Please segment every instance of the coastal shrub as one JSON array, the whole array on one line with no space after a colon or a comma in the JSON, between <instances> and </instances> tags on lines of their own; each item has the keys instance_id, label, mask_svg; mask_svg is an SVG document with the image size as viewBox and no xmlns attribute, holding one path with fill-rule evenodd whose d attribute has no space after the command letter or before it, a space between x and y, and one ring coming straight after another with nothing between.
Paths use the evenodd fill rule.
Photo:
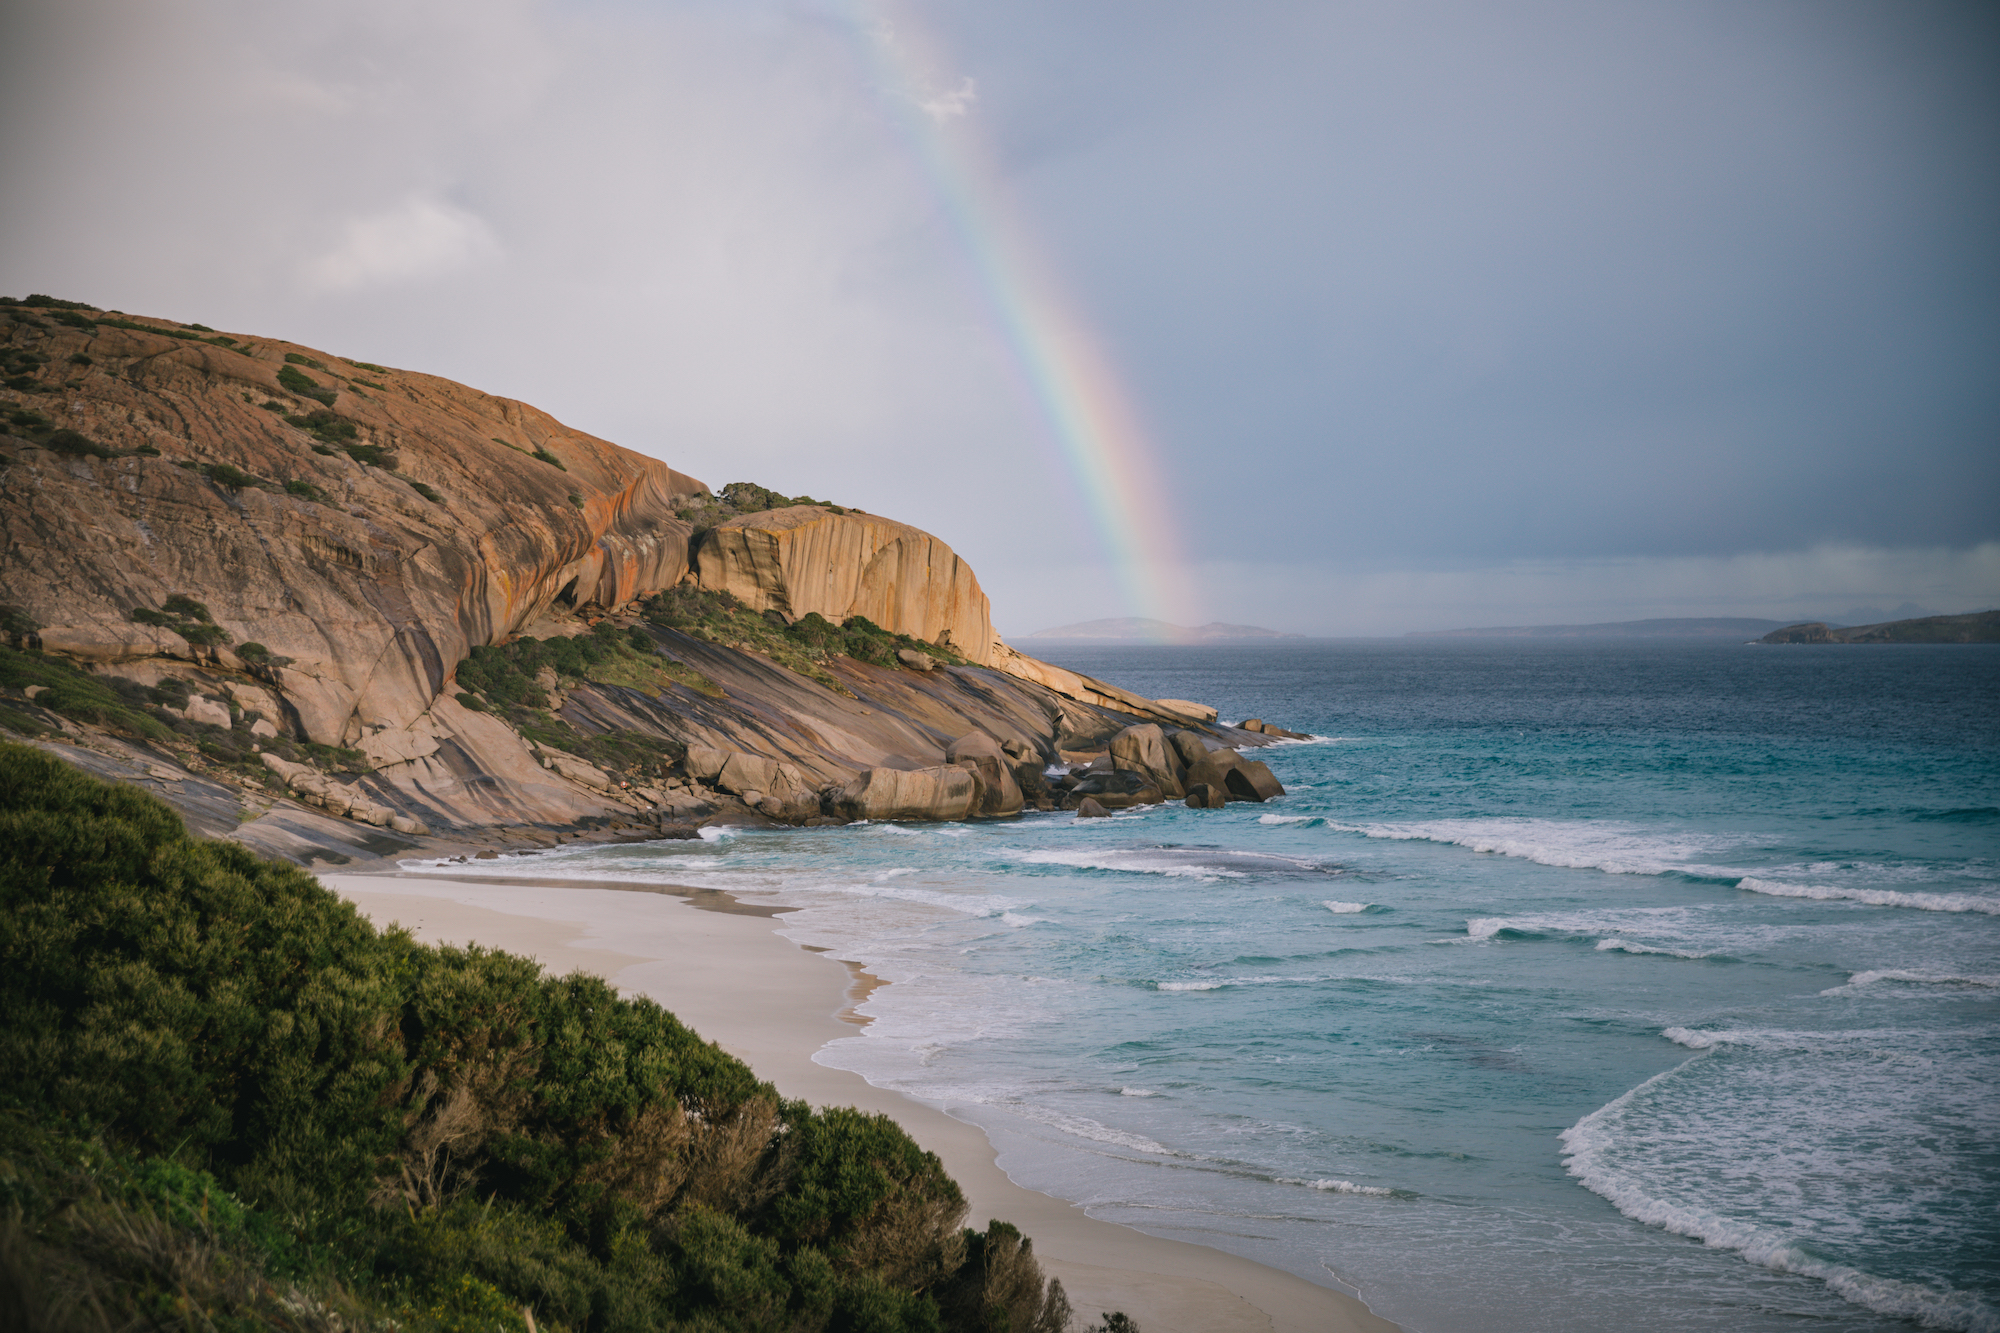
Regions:
<instances>
[{"instance_id":1,"label":"coastal shrub","mask_svg":"<svg viewBox=\"0 0 2000 1333\"><path fill-rule=\"evenodd\" d=\"M168 739L172 731L162 722L145 712L142 704L123 695L115 686L126 683L91 675L65 660L7 646L0 649L0 685L19 691L35 684L46 687L34 700L36 705L79 722L88 723L133 736L158 740Z\"/></svg>"},{"instance_id":2,"label":"coastal shrub","mask_svg":"<svg viewBox=\"0 0 2000 1333\"><path fill-rule=\"evenodd\" d=\"M25 408L15 408L9 414L8 420L13 426L33 429L49 427L51 423L49 418L40 412Z\"/></svg>"},{"instance_id":3,"label":"coastal shrub","mask_svg":"<svg viewBox=\"0 0 2000 1333\"><path fill-rule=\"evenodd\" d=\"M582 496L571 492L567 497L569 503L578 510L584 509L585 503Z\"/></svg>"},{"instance_id":4,"label":"coastal shrub","mask_svg":"<svg viewBox=\"0 0 2000 1333\"><path fill-rule=\"evenodd\" d=\"M421 496L431 503L439 505L444 503L443 498L436 490L425 483L418 481L406 479L414 490Z\"/></svg>"},{"instance_id":5,"label":"coastal shrub","mask_svg":"<svg viewBox=\"0 0 2000 1333\"><path fill-rule=\"evenodd\" d=\"M292 365L301 365L322 371L326 370L324 363L297 353L287 353L284 357L285 362Z\"/></svg>"},{"instance_id":6,"label":"coastal shrub","mask_svg":"<svg viewBox=\"0 0 2000 1333\"><path fill-rule=\"evenodd\" d=\"M71 364L86 367L96 364L93 357L81 352L71 353L67 359Z\"/></svg>"},{"instance_id":7,"label":"coastal shrub","mask_svg":"<svg viewBox=\"0 0 2000 1333\"><path fill-rule=\"evenodd\" d=\"M0 604L0 637L5 639L14 648L21 648L26 640L37 634L42 626L38 621L24 611L12 605Z\"/></svg>"},{"instance_id":8,"label":"coastal shrub","mask_svg":"<svg viewBox=\"0 0 2000 1333\"><path fill-rule=\"evenodd\" d=\"M597 977L549 977L534 961L484 949L421 946L400 930L379 931L306 872L232 844L192 838L170 807L135 788L96 780L29 746L0 746L0 1075L0 1292L37 1316L81 1291L106 1326L256 1330L397 1327L417 1333L525 1328L525 1306L541 1328L612 1332L783 1329L798 1333L1041 1330L1044 1311L1068 1308L1011 1226L954 1232L964 1200L938 1163L885 1118L782 1101L751 1071L647 1000L624 998Z\"/></svg>"},{"instance_id":9,"label":"coastal shrub","mask_svg":"<svg viewBox=\"0 0 2000 1333\"><path fill-rule=\"evenodd\" d=\"M206 623L212 622L213 617L206 605L185 594L176 594L169 596L162 605L162 610L169 615L188 618Z\"/></svg>"},{"instance_id":10,"label":"coastal shrub","mask_svg":"<svg viewBox=\"0 0 2000 1333\"><path fill-rule=\"evenodd\" d=\"M297 395L319 401L330 408L337 398L337 390L322 386L291 364L279 368L276 379L281 387Z\"/></svg>"},{"instance_id":11,"label":"coastal shrub","mask_svg":"<svg viewBox=\"0 0 2000 1333\"><path fill-rule=\"evenodd\" d=\"M295 478L284 482L284 492L323 505L331 502L323 491L311 482Z\"/></svg>"},{"instance_id":12,"label":"coastal shrub","mask_svg":"<svg viewBox=\"0 0 2000 1333\"><path fill-rule=\"evenodd\" d=\"M86 311L95 311L99 308L84 302L61 299L46 294L36 293L19 299L0 297L0 306L14 306L61 310Z\"/></svg>"},{"instance_id":13,"label":"coastal shrub","mask_svg":"<svg viewBox=\"0 0 2000 1333\"><path fill-rule=\"evenodd\" d=\"M78 312L71 310L61 310L51 317L58 324L94 333L97 326L95 322Z\"/></svg>"},{"instance_id":14,"label":"coastal shrub","mask_svg":"<svg viewBox=\"0 0 2000 1333\"><path fill-rule=\"evenodd\" d=\"M341 445L340 449L356 462L389 470L395 470L398 466L398 457L385 446L375 444L347 443Z\"/></svg>"},{"instance_id":15,"label":"coastal shrub","mask_svg":"<svg viewBox=\"0 0 2000 1333\"><path fill-rule=\"evenodd\" d=\"M205 474L219 485L232 490L239 490L267 485L263 480L225 463L206 464L203 470Z\"/></svg>"},{"instance_id":16,"label":"coastal shrub","mask_svg":"<svg viewBox=\"0 0 2000 1333\"><path fill-rule=\"evenodd\" d=\"M533 457L566 472L566 465L554 454L544 447L538 445L532 453Z\"/></svg>"},{"instance_id":17,"label":"coastal shrub","mask_svg":"<svg viewBox=\"0 0 2000 1333\"><path fill-rule=\"evenodd\" d=\"M949 647L882 630L864 617L851 617L838 627L813 611L786 626L780 617L756 614L730 593L681 586L657 594L644 603L645 617L652 623L704 639L765 654L787 668L845 692L821 664L837 654L883 666L895 666L897 652L903 649L922 651L943 662L962 666L967 659Z\"/></svg>"},{"instance_id":18,"label":"coastal shrub","mask_svg":"<svg viewBox=\"0 0 2000 1333\"><path fill-rule=\"evenodd\" d=\"M386 386L370 381L357 378L350 383L380 392L381 391L386 391Z\"/></svg>"},{"instance_id":19,"label":"coastal shrub","mask_svg":"<svg viewBox=\"0 0 2000 1333\"><path fill-rule=\"evenodd\" d=\"M534 679L546 667L560 679L631 688L654 697L676 683L715 697L721 691L711 680L660 652L650 635L636 628L623 634L608 623L602 623L590 634L544 640L524 637L501 647L478 645L456 668L457 679L471 697L507 718L524 737L587 759L608 771L641 778L661 776L686 753L679 743L623 730L583 732L548 711L550 699Z\"/></svg>"},{"instance_id":20,"label":"coastal shrub","mask_svg":"<svg viewBox=\"0 0 2000 1333\"><path fill-rule=\"evenodd\" d=\"M335 445L352 440L357 436L358 430L357 424L325 409L319 409L307 413L286 415L284 419L289 424L309 432L324 444Z\"/></svg>"},{"instance_id":21,"label":"coastal shrub","mask_svg":"<svg viewBox=\"0 0 2000 1333\"><path fill-rule=\"evenodd\" d=\"M44 446L54 452L68 456L109 458L117 456L118 452L91 439L72 429L62 428L51 432L41 441Z\"/></svg>"},{"instance_id":22,"label":"coastal shrub","mask_svg":"<svg viewBox=\"0 0 2000 1333\"><path fill-rule=\"evenodd\" d=\"M349 359L347 363L359 368L382 374L391 373L389 368L377 364Z\"/></svg>"},{"instance_id":23,"label":"coastal shrub","mask_svg":"<svg viewBox=\"0 0 2000 1333\"><path fill-rule=\"evenodd\" d=\"M155 325L120 317L100 317L96 322L101 325L194 341L202 340L200 334L192 331Z\"/></svg>"}]
</instances>

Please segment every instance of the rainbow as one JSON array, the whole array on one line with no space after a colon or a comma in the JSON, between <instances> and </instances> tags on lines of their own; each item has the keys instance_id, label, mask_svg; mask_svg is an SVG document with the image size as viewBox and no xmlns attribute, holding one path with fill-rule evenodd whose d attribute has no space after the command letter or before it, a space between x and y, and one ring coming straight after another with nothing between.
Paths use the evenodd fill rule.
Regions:
<instances>
[{"instance_id":1,"label":"rainbow","mask_svg":"<svg viewBox=\"0 0 2000 1333\"><path fill-rule=\"evenodd\" d=\"M1103 551L1132 614L1179 623L1180 598L1169 591L1181 567L1174 520L1151 443L1103 348L1039 251L966 115L974 94L970 80L939 93L937 74L950 67L922 27L905 14L890 14L896 0L852 0L851 19L892 113L906 132L981 280L982 285L1092 515Z\"/></svg>"}]
</instances>

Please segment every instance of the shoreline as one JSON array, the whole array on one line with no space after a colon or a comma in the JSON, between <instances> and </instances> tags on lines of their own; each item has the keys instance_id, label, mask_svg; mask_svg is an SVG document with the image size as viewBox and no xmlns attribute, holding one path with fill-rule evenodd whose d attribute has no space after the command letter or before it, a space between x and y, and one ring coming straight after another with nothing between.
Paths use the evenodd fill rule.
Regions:
<instances>
[{"instance_id":1,"label":"shoreline","mask_svg":"<svg viewBox=\"0 0 2000 1333\"><path fill-rule=\"evenodd\" d=\"M1016 1185L1000 1168L984 1130L937 1107L870 1084L858 1074L815 1063L815 1052L868 1021L857 1009L883 981L847 959L784 939L772 927L785 910L743 903L723 891L555 879L490 879L476 875L421 875L375 870L319 870L319 880L380 926L398 922L424 943L478 944L532 957L557 974L579 969L602 976L625 993L651 998L791 1097L887 1114L926 1150L936 1153L967 1196L971 1226L997 1216L1022 1228L1049 1276L1060 1278L1081 1322L1121 1309L1149 1333L1399 1333L1353 1296L1240 1256L1094 1219L1075 1204Z\"/></svg>"}]
</instances>

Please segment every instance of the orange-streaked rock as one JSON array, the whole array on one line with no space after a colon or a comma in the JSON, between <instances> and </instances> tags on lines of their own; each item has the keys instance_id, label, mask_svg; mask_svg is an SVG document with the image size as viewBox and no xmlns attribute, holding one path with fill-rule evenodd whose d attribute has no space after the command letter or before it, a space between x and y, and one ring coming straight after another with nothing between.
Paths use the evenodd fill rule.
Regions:
<instances>
[{"instance_id":1,"label":"orange-streaked rock","mask_svg":"<svg viewBox=\"0 0 2000 1333\"><path fill-rule=\"evenodd\" d=\"M886 630L949 646L972 662L987 664L994 644L989 602L970 566L943 541L913 526L854 511L839 513L822 506L795 506L734 517L704 534L697 546L696 565L700 587L732 594L756 611L775 610L791 620L816 612L836 625L860 615Z\"/></svg>"}]
</instances>

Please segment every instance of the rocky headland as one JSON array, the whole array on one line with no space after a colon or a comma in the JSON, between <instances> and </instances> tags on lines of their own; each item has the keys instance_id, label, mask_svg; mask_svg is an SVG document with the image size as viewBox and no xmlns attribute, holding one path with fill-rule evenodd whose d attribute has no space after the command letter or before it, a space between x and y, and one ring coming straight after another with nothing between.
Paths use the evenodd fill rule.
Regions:
<instances>
[{"instance_id":1,"label":"rocky headland","mask_svg":"<svg viewBox=\"0 0 2000 1333\"><path fill-rule=\"evenodd\" d=\"M1265 766L1239 752L1295 735L1255 720L1231 727L1194 701L1152 700L1016 652L996 635L975 571L930 532L850 507L736 482L717 491L661 462L568 427L532 406L452 382L274 339L33 297L0 307L0 589L0 724L101 775L138 782L170 800L196 829L304 862L613 837L687 836L703 822L807 824L869 819L1006 818L1027 809L1106 810L1169 799L1204 807L1281 792Z\"/></svg>"},{"instance_id":2,"label":"rocky headland","mask_svg":"<svg viewBox=\"0 0 2000 1333\"><path fill-rule=\"evenodd\" d=\"M2000 642L2000 609L1974 613L1920 617L1860 626L1839 627L1820 622L1806 622L1774 630L1756 641L1765 644L1789 644L1988 643Z\"/></svg>"}]
</instances>

